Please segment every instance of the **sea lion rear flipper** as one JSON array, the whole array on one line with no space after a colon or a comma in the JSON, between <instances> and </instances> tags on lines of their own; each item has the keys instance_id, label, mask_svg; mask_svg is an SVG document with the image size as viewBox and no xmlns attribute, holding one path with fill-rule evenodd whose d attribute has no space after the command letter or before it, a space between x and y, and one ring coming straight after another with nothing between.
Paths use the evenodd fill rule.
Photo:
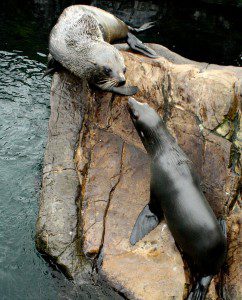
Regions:
<instances>
[{"instance_id":1,"label":"sea lion rear flipper","mask_svg":"<svg viewBox=\"0 0 242 300\"><path fill-rule=\"evenodd\" d=\"M204 300L206 296L210 283L213 277L214 276L204 276L206 277L201 277L197 282L189 295L187 299L188 300Z\"/></svg>"},{"instance_id":2,"label":"sea lion rear flipper","mask_svg":"<svg viewBox=\"0 0 242 300\"><path fill-rule=\"evenodd\" d=\"M129 26L128 27L131 32L135 32L137 33L142 32L154 26L156 22L149 22L144 24L138 28L133 27Z\"/></svg>"},{"instance_id":3,"label":"sea lion rear flipper","mask_svg":"<svg viewBox=\"0 0 242 300\"><path fill-rule=\"evenodd\" d=\"M134 245L141 239L151 231L155 228L156 228L159 223L159 220L157 216L150 211L149 206L150 205L146 205L139 215L136 221L134 226L130 237L130 241L131 245Z\"/></svg>"},{"instance_id":4,"label":"sea lion rear flipper","mask_svg":"<svg viewBox=\"0 0 242 300\"><path fill-rule=\"evenodd\" d=\"M129 32L128 31L127 38L127 42L132 50L139 52L149 57L153 58L157 58L159 57L154 50L150 48L144 44L139 39Z\"/></svg>"}]
</instances>

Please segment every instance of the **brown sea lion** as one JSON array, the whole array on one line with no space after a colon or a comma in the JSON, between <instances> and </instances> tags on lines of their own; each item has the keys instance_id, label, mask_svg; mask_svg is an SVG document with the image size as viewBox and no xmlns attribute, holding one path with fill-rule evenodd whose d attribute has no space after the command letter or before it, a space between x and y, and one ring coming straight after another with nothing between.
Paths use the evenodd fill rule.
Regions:
<instances>
[{"instance_id":1,"label":"brown sea lion","mask_svg":"<svg viewBox=\"0 0 242 300\"><path fill-rule=\"evenodd\" d=\"M126 81L125 76L126 69L122 55L115 47L110 44L116 40L126 38L131 48L148 56L153 57L157 57L156 53L150 49L129 32L133 31L137 32L145 30L153 25L148 23L137 29L128 26L122 21L111 14L101 9L92 6L80 5L73 5L64 10L50 34L49 45L49 49L51 56L49 63L49 73L55 69L57 62L77 76L81 78L86 78L89 83L103 90L126 95L133 95L138 91L137 87L125 86Z\"/></svg>"}]
</instances>

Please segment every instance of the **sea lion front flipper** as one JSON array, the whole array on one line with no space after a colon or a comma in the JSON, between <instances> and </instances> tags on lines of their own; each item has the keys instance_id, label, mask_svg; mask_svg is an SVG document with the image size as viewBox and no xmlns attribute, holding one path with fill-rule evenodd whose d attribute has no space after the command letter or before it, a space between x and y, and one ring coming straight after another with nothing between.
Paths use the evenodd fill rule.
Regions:
<instances>
[{"instance_id":1,"label":"sea lion front flipper","mask_svg":"<svg viewBox=\"0 0 242 300\"><path fill-rule=\"evenodd\" d=\"M160 221L159 220L157 216L150 211L149 206L150 205L146 205L139 215L136 221L134 226L130 237L130 241L131 245L134 245L141 239L151 231L155 228L156 228Z\"/></svg>"},{"instance_id":2,"label":"sea lion front flipper","mask_svg":"<svg viewBox=\"0 0 242 300\"><path fill-rule=\"evenodd\" d=\"M60 70L63 69L63 68L60 63L55 60L50 53L48 57L47 67L43 75L43 78L48 75L50 74L54 74L55 72Z\"/></svg>"},{"instance_id":3,"label":"sea lion front flipper","mask_svg":"<svg viewBox=\"0 0 242 300\"><path fill-rule=\"evenodd\" d=\"M122 95L131 96L137 93L138 92L138 88L135 86L127 86L123 85L125 86L115 87L111 87L111 88L106 91L108 91L118 94Z\"/></svg>"},{"instance_id":4,"label":"sea lion front flipper","mask_svg":"<svg viewBox=\"0 0 242 300\"><path fill-rule=\"evenodd\" d=\"M150 48L144 44L139 39L129 32L127 34L127 42L132 50L139 52L149 57L153 58L157 58L159 57L154 50Z\"/></svg>"}]
</instances>

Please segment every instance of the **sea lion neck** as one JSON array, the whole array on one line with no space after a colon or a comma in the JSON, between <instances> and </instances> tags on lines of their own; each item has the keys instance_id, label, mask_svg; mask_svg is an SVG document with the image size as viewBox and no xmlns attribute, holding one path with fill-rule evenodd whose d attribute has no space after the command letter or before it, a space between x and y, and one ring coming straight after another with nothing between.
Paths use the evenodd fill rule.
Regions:
<instances>
[{"instance_id":1,"label":"sea lion neck","mask_svg":"<svg viewBox=\"0 0 242 300\"><path fill-rule=\"evenodd\" d=\"M148 154L152 157L156 156L157 154L162 152L165 151L170 144L172 139L173 141L174 139L168 131L163 121L161 119L158 124L156 126L152 127L147 127L145 131L146 132L140 131L139 134L140 136L144 146Z\"/></svg>"}]
</instances>

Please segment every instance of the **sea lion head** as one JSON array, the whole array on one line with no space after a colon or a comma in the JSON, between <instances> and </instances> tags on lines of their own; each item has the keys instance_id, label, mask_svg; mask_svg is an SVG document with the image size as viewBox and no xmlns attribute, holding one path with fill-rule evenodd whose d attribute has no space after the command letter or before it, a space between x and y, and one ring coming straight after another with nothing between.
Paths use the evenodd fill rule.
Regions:
<instances>
[{"instance_id":1,"label":"sea lion head","mask_svg":"<svg viewBox=\"0 0 242 300\"><path fill-rule=\"evenodd\" d=\"M140 131L144 130L145 133L148 130L155 129L159 124L161 120L160 116L157 113L157 112L146 103L142 103L134 99L134 98L130 97L128 101L128 108L130 115L131 118L137 130Z\"/></svg>"},{"instance_id":2,"label":"sea lion head","mask_svg":"<svg viewBox=\"0 0 242 300\"><path fill-rule=\"evenodd\" d=\"M135 100L134 98L130 97L128 101L128 110L133 123L145 147L148 152L150 152L153 143L155 147L156 142L158 142L157 137L157 133L160 126L163 126L163 122L157 112L146 103L142 103Z\"/></svg>"},{"instance_id":3,"label":"sea lion head","mask_svg":"<svg viewBox=\"0 0 242 300\"><path fill-rule=\"evenodd\" d=\"M92 67L90 82L102 90L109 91L126 95L134 95L138 91L137 87L131 86L125 86L126 80L125 76L126 68L123 57L117 49L111 45L105 42L98 42L96 46L92 48L92 52L91 54L92 58L88 61Z\"/></svg>"}]
</instances>

